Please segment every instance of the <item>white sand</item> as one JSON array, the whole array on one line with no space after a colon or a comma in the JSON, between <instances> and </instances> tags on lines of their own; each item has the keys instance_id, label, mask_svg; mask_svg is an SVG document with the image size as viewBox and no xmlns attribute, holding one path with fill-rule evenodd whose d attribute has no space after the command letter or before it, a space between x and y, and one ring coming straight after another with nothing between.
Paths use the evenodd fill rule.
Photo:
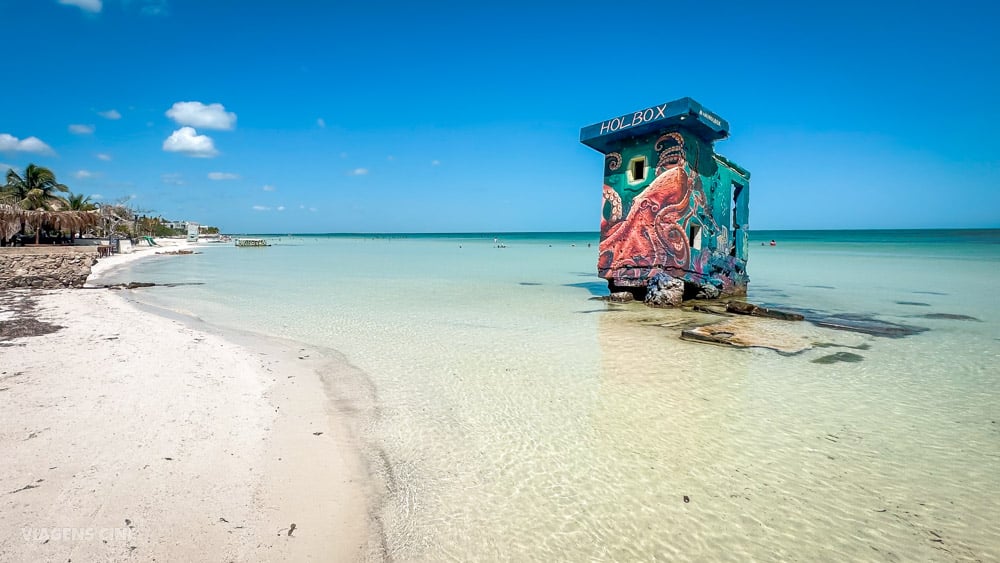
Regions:
<instances>
[{"instance_id":1,"label":"white sand","mask_svg":"<svg viewBox=\"0 0 1000 563\"><path fill-rule=\"evenodd\" d=\"M106 275L108 271L122 267L136 260L159 254L181 250L187 250L198 251L199 245L190 243L185 239L157 238L154 239L158 246L149 246L144 243L133 248L132 252L119 254L101 258L92 268L88 282L92 282L102 276Z\"/></svg>"},{"instance_id":2,"label":"white sand","mask_svg":"<svg viewBox=\"0 0 1000 563\"><path fill-rule=\"evenodd\" d=\"M369 486L350 418L330 396L336 369L350 369L294 344L262 339L250 348L178 321L139 310L114 290L15 291L16 299L36 299L39 319L65 327L55 333L0 341L0 561L252 561L355 560L362 557L368 534ZM122 255L117 263L143 255ZM116 261L102 260L105 269Z\"/></svg>"}]
</instances>

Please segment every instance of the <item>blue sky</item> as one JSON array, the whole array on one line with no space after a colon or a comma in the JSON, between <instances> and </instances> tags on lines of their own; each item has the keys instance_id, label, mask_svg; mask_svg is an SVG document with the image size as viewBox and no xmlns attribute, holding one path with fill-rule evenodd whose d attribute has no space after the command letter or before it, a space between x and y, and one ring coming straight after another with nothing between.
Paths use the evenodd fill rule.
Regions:
<instances>
[{"instance_id":1,"label":"blue sky","mask_svg":"<svg viewBox=\"0 0 1000 563\"><path fill-rule=\"evenodd\" d=\"M731 122L731 136L716 149L751 171L751 229L1000 227L1000 41L996 28L1000 13L994 2L714 2L555 3L543 2L366 2L182 0L0 0L7 54L0 106L0 164L21 168L30 162L48 166L75 192L98 195L106 201L122 198L165 217L215 224L230 232L406 232L598 230L603 157L579 143L580 128L610 117L689 95Z\"/></svg>"}]
</instances>

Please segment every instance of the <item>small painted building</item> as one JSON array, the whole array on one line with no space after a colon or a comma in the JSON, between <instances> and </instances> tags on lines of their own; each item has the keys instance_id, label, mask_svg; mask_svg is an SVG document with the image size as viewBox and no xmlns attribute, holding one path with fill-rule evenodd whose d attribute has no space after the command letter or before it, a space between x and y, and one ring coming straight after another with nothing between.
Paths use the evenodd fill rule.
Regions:
<instances>
[{"instance_id":1,"label":"small painted building","mask_svg":"<svg viewBox=\"0 0 1000 563\"><path fill-rule=\"evenodd\" d=\"M581 142L605 155L603 201L598 268L599 275L607 280L611 291L628 291L643 294L652 277L662 273L684 281L684 299L746 294L747 277L749 172L714 151L714 142L729 137L729 123L690 98L683 98L596 123L581 130Z\"/></svg>"}]
</instances>

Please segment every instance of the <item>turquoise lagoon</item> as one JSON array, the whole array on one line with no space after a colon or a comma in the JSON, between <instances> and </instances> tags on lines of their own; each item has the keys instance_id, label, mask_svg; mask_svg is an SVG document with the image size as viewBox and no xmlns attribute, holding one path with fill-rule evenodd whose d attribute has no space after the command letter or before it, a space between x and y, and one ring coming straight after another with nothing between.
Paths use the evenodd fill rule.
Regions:
<instances>
[{"instance_id":1,"label":"turquoise lagoon","mask_svg":"<svg viewBox=\"0 0 1000 563\"><path fill-rule=\"evenodd\" d=\"M204 247L203 254L141 261L110 276L122 280L204 283L134 292L141 301L201 318L209 324L288 338L337 351L361 371L378 404L363 427L374 479L382 483L371 556L384 546L392 560L624 561L629 560L1000 560L1000 231L779 231L752 233L749 301L813 311L813 315L852 314L928 329L904 338L889 338L791 323L789 331L823 346L790 356L763 349L732 349L679 340L681 327L719 320L704 314L590 300L608 291L595 273L598 235L594 233L273 236L269 248ZM856 361L814 362L839 351Z\"/></svg>"}]
</instances>

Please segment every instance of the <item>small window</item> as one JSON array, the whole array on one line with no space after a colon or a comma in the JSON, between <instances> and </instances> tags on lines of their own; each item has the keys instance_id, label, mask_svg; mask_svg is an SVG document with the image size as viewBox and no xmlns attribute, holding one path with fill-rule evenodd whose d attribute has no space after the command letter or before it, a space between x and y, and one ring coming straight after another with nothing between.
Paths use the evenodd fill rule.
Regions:
<instances>
[{"instance_id":1,"label":"small window","mask_svg":"<svg viewBox=\"0 0 1000 563\"><path fill-rule=\"evenodd\" d=\"M701 236L701 231L702 227L699 225L690 225L689 228L689 248L696 250L700 250L702 245Z\"/></svg>"},{"instance_id":2,"label":"small window","mask_svg":"<svg viewBox=\"0 0 1000 563\"><path fill-rule=\"evenodd\" d=\"M645 180L646 164L646 157L637 157L630 160L628 171L628 181L631 183L638 183Z\"/></svg>"},{"instance_id":3,"label":"small window","mask_svg":"<svg viewBox=\"0 0 1000 563\"><path fill-rule=\"evenodd\" d=\"M644 159L641 160L633 161L633 176L634 180L638 181L642 181L644 179L645 165Z\"/></svg>"}]
</instances>

